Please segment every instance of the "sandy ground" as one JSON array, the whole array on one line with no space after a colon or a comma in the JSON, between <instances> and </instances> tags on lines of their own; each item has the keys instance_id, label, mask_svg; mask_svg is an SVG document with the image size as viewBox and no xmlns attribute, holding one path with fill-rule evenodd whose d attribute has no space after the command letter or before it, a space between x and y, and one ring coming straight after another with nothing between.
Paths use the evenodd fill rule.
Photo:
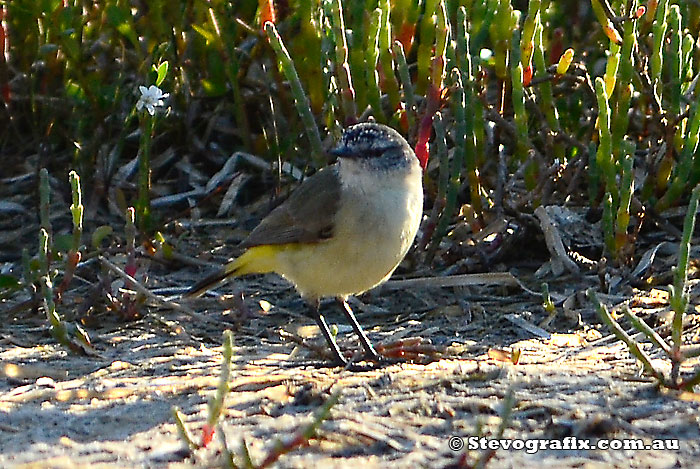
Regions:
<instances>
[{"instance_id":1,"label":"sandy ground","mask_svg":"<svg viewBox=\"0 0 700 469\"><path fill-rule=\"evenodd\" d=\"M246 313L240 313L235 296L227 302L205 298L192 306L210 320L204 323L180 313L154 309L139 321L124 323L104 317L91 329L96 356L79 356L68 352L46 335L41 318L28 313L0 326L0 358L4 375L0 382L0 467L211 467L221 464L222 435L241 466L241 442L245 440L254 464L261 463L279 440L287 441L312 421L314 414L333 393L340 398L308 443L280 457L275 467L442 467L488 460L488 467L692 467L700 455L700 403L697 394L660 392L651 380L639 376L639 367L621 344L585 324L596 323L589 306L578 310L584 325L572 325L571 318L559 317L546 328L554 334L542 338L513 322L513 314L534 325L545 316L534 297L500 288L429 290L421 293L375 292L353 306L375 344L420 336L445 350L441 358L428 364L396 364L369 371L355 372L323 366L324 360L315 350L325 347L317 330L300 312L302 307L291 289L280 280L269 276L244 282ZM650 446L659 440L677 440L677 449L584 449L528 451L524 449L453 450L450 446L477 441L468 437L496 437L509 392L513 393L512 415L506 422L503 438L591 441L631 438ZM225 328L233 329L234 351L230 392L226 398L220 430L207 448L184 452L172 414L173 405L180 408L195 439L199 440L221 372L221 334ZM360 348L333 304L328 304L328 320L338 324L341 349ZM521 351L518 365L509 360L514 350ZM690 334L697 336L697 325L690 325Z\"/></svg>"}]
</instances>

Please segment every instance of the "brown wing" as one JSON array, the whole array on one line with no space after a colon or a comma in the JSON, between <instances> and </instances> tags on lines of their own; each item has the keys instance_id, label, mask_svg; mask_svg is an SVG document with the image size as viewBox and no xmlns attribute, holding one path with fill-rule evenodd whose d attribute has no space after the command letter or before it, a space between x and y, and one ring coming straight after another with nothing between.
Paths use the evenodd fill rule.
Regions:
<instances>
[{"instance_id":1,"label":"brown wing","mask_svg":"<svg viewBox=\"0 0 700 469\"><path fill-rule=\"evenodd\" d=\"M322 169L304 181L285 202L275 209L267 216L261 222L241 244L242 248L268 244L307 243L315 243L331 237L333 233L335 217L338 207L340 196L340 183L337 171L337 166L333 165Z\"/></svg>"}]
</instances>

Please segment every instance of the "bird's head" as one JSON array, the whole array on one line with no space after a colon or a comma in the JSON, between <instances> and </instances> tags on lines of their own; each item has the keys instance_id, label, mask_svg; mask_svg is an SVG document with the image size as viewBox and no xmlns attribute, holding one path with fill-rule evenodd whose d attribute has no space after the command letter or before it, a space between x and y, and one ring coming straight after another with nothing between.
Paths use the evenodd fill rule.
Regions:
<instances>
[{"instance_id":1,"label":"bird's head","mask_svg":"<svg viewBox=\"0 0 700 469\"><path fill-rule=\"evenodd\" d=\"M396 130L384 125L372 122L356 124L346 129L341 139L336 146L330 153L340 158L356 160L359 164L388 168L396 165L417 162L415 154L407 142Z\"/></svg>"}]
</instances>

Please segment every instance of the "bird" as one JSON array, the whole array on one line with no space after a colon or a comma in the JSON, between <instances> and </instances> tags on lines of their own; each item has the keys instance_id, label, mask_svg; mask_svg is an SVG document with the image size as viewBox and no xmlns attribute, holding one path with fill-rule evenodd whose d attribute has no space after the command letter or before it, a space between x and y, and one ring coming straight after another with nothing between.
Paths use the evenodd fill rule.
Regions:
<instances>
[{"instance_id":1,"label":"bird","mask_svg":"<svg viewBox=\"0 0 700 469\"><path fill-rule=\"evenodd\" d=\"M250 274L276 273L291 283L309 306L309 316L315 320L330 348L335 365L350 366L339 348L320 309L321 298L335 298L342 306L342 310L360 341L366 360L382 362L347 302L349 296L363 293L383 283L392 275L411 247L419 229L423 208L422 168L416 155L406 140L393 128L374 122L365 122L348 127L330 153L337 158L336 162L321 169L306 179L291 193L290 197L266 216L240 245L245 251L237 258L194 285L185 293L185 297L196 297L230 278Z\"/></svg>"}]
</instances>

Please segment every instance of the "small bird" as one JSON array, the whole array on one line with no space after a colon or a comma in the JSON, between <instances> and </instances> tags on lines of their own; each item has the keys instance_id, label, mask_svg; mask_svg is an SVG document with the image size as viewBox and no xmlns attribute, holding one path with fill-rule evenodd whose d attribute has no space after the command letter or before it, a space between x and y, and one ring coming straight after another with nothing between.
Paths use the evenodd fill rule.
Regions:
<instances>
[{"instance_id":1,"label":"small bird","mask_svg":"<svg viewBox=\"0 0 700 469\"><path fill-rule=\"evenodd\" d=\"M249 274L274 272L291 282L310 306L311 316L316 322L330 347L336 364L346 366L347 362L334 339L320 310L320 299L333 296L342 304L344 313L360 340L367 360L382 361L356 319L347 301L348 296L359 294L378 286L390 277L412 245L421 221L423 202L422 169L414 152L405 139L394 129L377 123L360 123L347 128L337 146L330 153L338 157L335 163L320 170L303 182L286 201L269 213L241 244L246 250L242 255L192 287L185 296L198 296L228 278Z\"/></svg>"}]
</instances>

